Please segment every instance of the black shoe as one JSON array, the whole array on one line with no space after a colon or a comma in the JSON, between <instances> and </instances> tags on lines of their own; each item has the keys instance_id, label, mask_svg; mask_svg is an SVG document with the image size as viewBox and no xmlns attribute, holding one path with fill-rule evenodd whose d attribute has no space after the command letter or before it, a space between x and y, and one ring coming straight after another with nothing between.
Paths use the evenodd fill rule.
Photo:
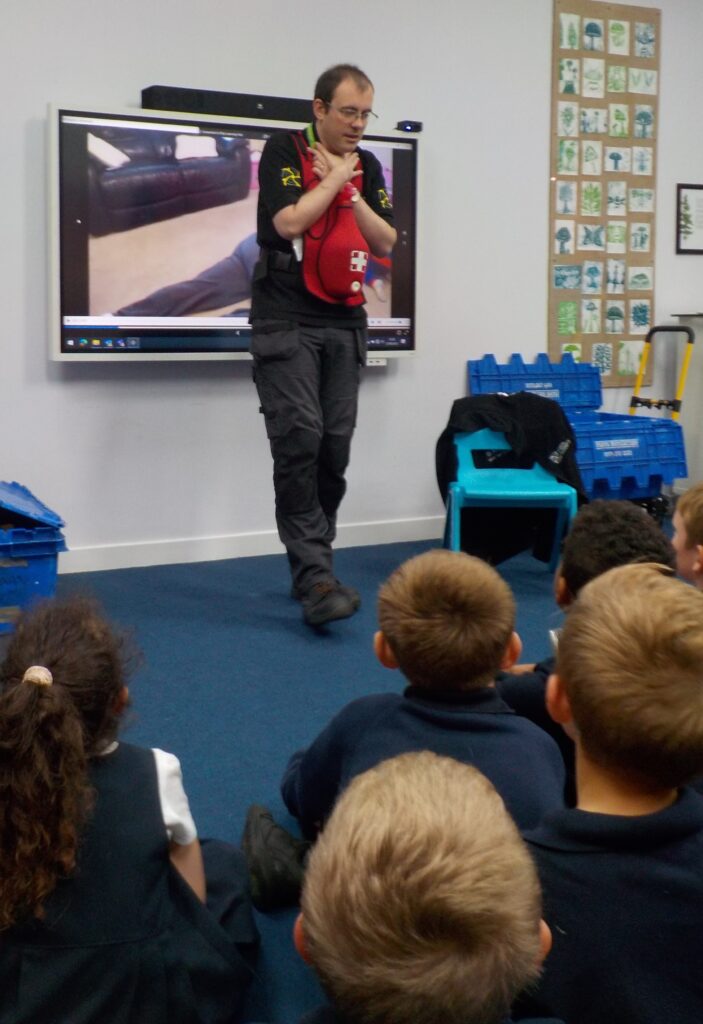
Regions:
<instances>
[{"instance_id":1,"label":"black shoe","mask_svg":"<svg viewBox=\"0 0 703 1024\"><path fill-rule=\"evenodd\" d=\"M343 584L335 578L333 582L335 583L339 591L346 596L352 605L355 611L361 606L361 597L358 591L354 588ZM304 596L304 592L293 583L291 586L290 596L295 600L302 600Z\"/></svg>"},{"instance_id":2,"label":"black shoe","mask_svg":"<svg viewBox=\"0 0 703 1024\"><path fill-rule=\"evenodd\" d=\"M301 598L304 622L311 626L320 626L329 622L350 617L356 612L358 606L339 584L333 580L323 580L314 584Z\"/></svg>"},{"instance_id":3,"label":"black shoe","mask_svg":"<svg viewBox=\"0 0 703 1024\"><path fill-rule=\"evenodd\" d=\"M355 611L358 610L361 605L361 597L358 591L354 588L349 586L343 585L340 581L335 579L338 589L346 596L353 606Z\"/></svg>"},{"instance_id":4,"label":"black shoe","mask_svg":"<svg viewBox=\"0 0 703 1024\"><path fill-rule=\"evenodd\" d=\"M248 809L241 846L248 865L252 895L252 901L257 910L265 912L298 905L304 874L304 865L311 843L297 839L281 826L275 823L269 809L259 805L253 805Z\"/></svg>"}]
</instances>

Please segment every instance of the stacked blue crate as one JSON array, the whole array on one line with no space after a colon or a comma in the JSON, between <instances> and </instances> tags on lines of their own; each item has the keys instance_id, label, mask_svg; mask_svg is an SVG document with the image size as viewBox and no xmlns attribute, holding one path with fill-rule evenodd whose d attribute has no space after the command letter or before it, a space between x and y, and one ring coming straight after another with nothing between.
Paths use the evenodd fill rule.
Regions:
<instances>
[{"instance_id":1,"label":"stacked blue crate","mask_svg":"<svg viewBox=\"0 0 703 1024\"><path fill-rule=\"evenodd\" d=\"M11 632L21 611L37 599L53 596L56 584L58 552L67 549L61 529L64 523L60 516L41 502L25 487L15 482L0 482L0 635Z\"/></svg>"},{"instance_id":2,"label":"stacked blue crate","mask_svg":"<svg viewBox=\"0 0 703 1024\"><path fill-rule=\"evenodd\" d=\"M468 360L468 390L473 395L501 392L528 391L557 401L562 405L573 428L577 442L577 460L586 492L592 498L625 498L641 499L659 496L663 486L688 475L682 429L679 423L650 416L631 416L598 411L603 398L599 372L595 366L575 362L571 354L565 354L560 363L552 363L543 352L527 365L519 354L513 354L506 364L498 364L493 355L485 355L480 360Z\"/></svg>"}]
</instances>

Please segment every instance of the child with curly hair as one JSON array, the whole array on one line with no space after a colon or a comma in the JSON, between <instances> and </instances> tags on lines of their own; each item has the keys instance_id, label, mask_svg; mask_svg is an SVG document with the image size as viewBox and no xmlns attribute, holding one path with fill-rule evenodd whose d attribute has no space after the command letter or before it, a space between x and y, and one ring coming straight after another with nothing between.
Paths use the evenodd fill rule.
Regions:
<instances>
[{"instance_id":1,"label":"child with curly hair","mask_svg":"<svg viewBox=\"0 0 703 1024\"><path fill-rule=\"evenodd\" d=\"M173 755L117 742L119 723L127 703L126 670L130 659L125 638L113 630L93 603L83 598L46 602L20 619L0 672L0 976L1 1024L53 1024L57 1021L168 1024L234 1024L252 970L246 961L258 940L249 905L246 874L239 852L223 843L212 843L204 857L183 788L179 762ZM216 871L218 903L206 901L206 873Z\"/></svg>"}]
</instances>

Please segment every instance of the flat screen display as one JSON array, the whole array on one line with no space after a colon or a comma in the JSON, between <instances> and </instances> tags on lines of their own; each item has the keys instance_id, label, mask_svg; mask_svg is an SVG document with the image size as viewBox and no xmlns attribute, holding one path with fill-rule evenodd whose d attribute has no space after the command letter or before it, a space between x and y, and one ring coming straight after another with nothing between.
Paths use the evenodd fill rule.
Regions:
<instances>
[{"instance_id":1,"label":"flat screen display","mask_svg":"<svg viewBox=\"0 0 703 1024\"><path fill-rule=\"evenodd\" d=\"M52 108L50 114L50 175L53 267L51 274L51 357L76 362L91 360L224 359L248 357L251 275L257 258L256 223L258 164L263 146L274 131L301 127L268 121L244 123L234 118L138 111L117 113ZM364 287L369 325L369 357L399 355L414 351L417 152L415 139L369 134L362 144L379 158L394 207L398 241L390 260L369 260Z\"/></svg>"}]
</instances>

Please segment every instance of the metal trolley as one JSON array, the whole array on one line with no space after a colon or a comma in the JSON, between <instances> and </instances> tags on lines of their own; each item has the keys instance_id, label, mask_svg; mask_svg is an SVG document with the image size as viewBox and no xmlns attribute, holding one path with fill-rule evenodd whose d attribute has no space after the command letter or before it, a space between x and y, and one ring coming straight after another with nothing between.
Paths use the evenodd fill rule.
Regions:
<instances>
[{"instance_id":1,"label":"metal trolley","mask_svg":"<svg viewBox=\"0 0 703 1024\"><path fill-rule=\"evenodd\" d=\"M640 359L638 373L629 408L630 415L634 415L639 407L671 410L671 420L678 421L695 338L694 331L689 326L668 326L655 326L650 329L646 336ZM675 398L671 399L653 399L640 397L640 391L647 368L653 338L658 333L681 333L687 336L686 348L679 375Z\"/></svg>"}]
</instances>

